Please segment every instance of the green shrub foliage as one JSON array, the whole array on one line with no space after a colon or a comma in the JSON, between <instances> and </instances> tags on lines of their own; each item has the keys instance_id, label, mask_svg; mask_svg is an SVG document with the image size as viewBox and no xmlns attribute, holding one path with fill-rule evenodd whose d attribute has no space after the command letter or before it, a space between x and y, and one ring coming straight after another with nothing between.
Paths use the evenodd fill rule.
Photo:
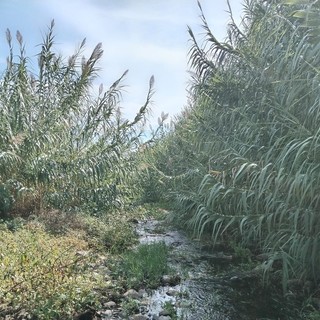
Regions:
<instances>
[{"instance_id":1,"label":"green shrub foliage","mask_svg":"<svg viewBox=\"0 0 320 320\"><path fill-rule=\"evenodd\" d=\"M29 225L14 232L7 230L1 230L0 237L2 245L0 249L0 261L1 265L0 276L0 317L3 319L10 315L9 319L24 318L33 316L38 319L73 319L72 315L75 311L80 310L87 304L98 304L98 294L95 290L104 286L103 277L94 272L90 266L97 258L90 252L86 242L72 235L54 237L45 232L38 223Z\"/></svg>"}]
</instances>

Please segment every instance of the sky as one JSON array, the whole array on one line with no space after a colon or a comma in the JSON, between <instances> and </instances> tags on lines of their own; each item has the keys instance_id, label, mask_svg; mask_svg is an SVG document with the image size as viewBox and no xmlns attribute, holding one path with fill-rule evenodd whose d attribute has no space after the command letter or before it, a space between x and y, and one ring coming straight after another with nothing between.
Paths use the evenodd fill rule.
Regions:
<instances>
[{"instance_id":1,"label":"sky","mask_svg":"<svg viewBox=\"0 0 320 320\"><path fill-rule=\"evenodd\" d=\"M130 119L134 117L137 111L145 101L150 77L154 74L155 80L155 92L152 99L152 106L151 123L155 123L157 118L162 112L167 113L172 117L179 113L187 104L187 88L190 82L188 59L188 51L191 45L190 38L187 31L187 26L191 27L199 41L203 40L203 31L201 27L200 12L196 0L0 0L0 72L5 66L5 62L8 51L5 34L7 27L14 36L18 29L23 36L27 53L35 65L37 64L36 54L40 51L39 46L53 18L55 22L55 51L67 57L73 54L84 38L87 39L84 55L88 58L97 43L102 42L104 54L99 64L100 69L99 76L95 82L96 90L102 82L105 90L128 69L129 72L122 83L125 85L121 105L125 116ZM200 0L201 5L213 33L219 40L224 40L226 36L227 25L229 20L227 0ZM239 24L242 7L242 0L230 0L234 18Z\"/></svg>"}]
</instances>

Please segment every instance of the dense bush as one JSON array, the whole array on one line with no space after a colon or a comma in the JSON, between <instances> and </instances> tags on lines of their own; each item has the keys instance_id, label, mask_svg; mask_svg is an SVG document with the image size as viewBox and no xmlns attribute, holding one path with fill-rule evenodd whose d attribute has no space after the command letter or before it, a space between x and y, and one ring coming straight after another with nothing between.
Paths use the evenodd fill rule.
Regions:
<instances>
[{"instance_id":1,"label":"dense bush","mask_svg":"<svg viewBox=\"0 0 320 320\"><path fill-rule=\"evenodd\" d=\"M0 251L0 318L11 315L15 318L31 315L41 319L71 319L73 313L88 304L94 305L98 303L98 295L95 290L103 286L102 277L92 271L91 265L97 258L89 252L88 244L80 238L70 235L55 237L50 235L44 231L39 223L30 223L26 226L20 228L16 231L1 230L0 235L1 246Z\"/></svg>"},{"instance_id":2,"label":"dense bush","mask_svg":"<svg viewBox=\"0 0 320 320\"><path fill-rule=\"evenodd\" d=\"M38 57L38 66L32 69L32 60L26 56L22 35L18 31L16 35L19 53L15 54L13 41L10 31L6 33L9 50L7 65L0 82L0 201L2 205L0 214L4 215L10 211L28 214L32 211L48 206L59 208L82 207L86 206L92 211L96 211L118 207L135 194L135 189L127 187L135 171L135 159L133 151L137 150L145 121L145 117L152 94L153 78L151 78L146 100L132 121L123 118L120 109L122 82L126 72L106 90L100 85L98 92L93 92L92 88L99 69L98 65L103 53L101 44L97 45L88 59L81 56L85 46L85 39L72 56L66 59L54 52L53 22L44 38Z\"/></svg>"},{"instance_id":3,"label":"dense bush","mask_svg":"<svg viewBox=\"0 0 320 320\"><path fill-rule=\"evenodd\" d=\"M213 240L241 241L252 248L268 253L269 261L264 265L268 271L277 260L282 265L283 285L291 278L310 279L315 283L319 281L320 265L319 166L319 113L320 81L318 66L320 62L319 11L318 2L294 1L270 1L250 0L245 2L241 29L235 24L232 15L226 42L219 42L212 33L201 9L202 24L206 37L204 44L199 43L190 28L189 32L192 43L189 54L191 67L193 68L190 107L183 112L177 120L174 129L154 148L159 154L155 166L164 158L169 164L163 171L168 180L165 185L170 191L170 202L180 218L199 235L210 232Z\"/></svg>"}]
</instances>

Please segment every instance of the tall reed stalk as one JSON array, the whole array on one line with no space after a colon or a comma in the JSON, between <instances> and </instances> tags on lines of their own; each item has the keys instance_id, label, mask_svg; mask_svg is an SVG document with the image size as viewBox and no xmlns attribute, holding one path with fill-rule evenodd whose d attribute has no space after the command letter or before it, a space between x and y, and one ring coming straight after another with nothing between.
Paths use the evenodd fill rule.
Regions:
<instances>
[{"instance_id":1,"label":"tall reed stalk","mask_svg":"<svg viewBox=\"0 0 320 320\"><path fill-rule=\"evenodd\" d=\"M317 2L295 1L271 1L249 0L244 3L243 19L240 27L236 26L230 10L230 22L225 42L218 41L211 31L199 3L203 29L206 35L204 43L199 43L190 27L189 32L192 44L189 52L190 64L193 69L190 106L177 120L173 129L157 148L158 160L166 158L170 165L165 174L173 179L167 181L171 191L169 196L180 219L193 229L198 236L210 233L214 242L222 239L242 242L268 254L269 262L265 264L266 271L271 269L274 261L281 260L284 289L289 278L307 279L318 283L320 275L320 217L319 213L320 197L320 133L319 129L320 103L320 72L319 6ZM179 153L174 152L179 145Z\"/></svg>"},{"instance_id":2,"label":"tall reed stalk","mask_svg":"<svg viewBox=\"0 0 320 320\"><path fill-rule=\"evenodd\" d=\"M28 211L46 206L53 206L63 208L86 206L94 210L104 210L119 206L133 193L126 185L130 180L136 166L132 151L136 150L140 140L153 91L153 76L150 81L146 100L132 121L123 118L120 109L122 83L127 71L105 91L102 84L96 93L93 89L103 51L101 42L94 48L89 58L81 56L86 43L85 39L72 56L66 59L54 52L54 22L52 21L40 47L37 68L31 68L31 59L27 57L22 35L17 31L15 43L9 29L6 33L9 50L7 65L0 82L0 195L1 213ZM18 54L14 47L18 43Z\"/></svg>"}]
</instances>

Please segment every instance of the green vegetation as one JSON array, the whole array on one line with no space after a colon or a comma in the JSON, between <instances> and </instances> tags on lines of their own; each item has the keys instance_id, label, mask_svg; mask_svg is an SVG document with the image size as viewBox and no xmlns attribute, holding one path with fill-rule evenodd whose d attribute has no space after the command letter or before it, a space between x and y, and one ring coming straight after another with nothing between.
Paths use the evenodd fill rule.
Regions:
<instances>
[{"instance_id":1,"label":"green vegetation","mask_svg":"<svg viewBox=\"0 0 320 320\"><path fill-rule=\"evenodd\" d=\"M8 314L18 319L23 309L24 315L32 315L42 319L70 318L75 311L87 304L99 305L98 296L96 289L103 286L103 277L93 272L90 266L98 257L89 251L88 244L84 241L71 235L55 237L46 233L40 224L30 223L15 232L3 229L0 233L1 246L0 251L1 262L0 275L0 299L1 303L0 312L1 318Z\"/></svg>"},{"instance_id":2,"label":"green vegetation","mask_svg":"<svg viewBox=\"0 0 320 320\"><path fill-rule=\"evenodd\" d=\"M149 244L140 244L135 251L129 251L124 254L119 269L120 273L128 287L137 289L142 288L156 288L160 283L162 276L168 273L169 270L167 262L168 254L168 247L162 242L158 243L157 242Z\"/></svg>"},{"instance_id":3,"label":"green vegetation","mask_svg":"<svg viewBox=\"0 0 320 320\"><path fill-rule=\"evenodd\" d=\"M0 84L0 214L4 217L13 213L26 214L48 207L63 209L78 208L86 209L93 213L121 207L138 192L137 188L129 188L136 166L136 155L153 91L154 80L151 76L146 100L132 121L123 118L120 109L122 83L127 71L106 90L100 85L98 92L93 92L92 86L99 70L98 65L103 53L101 44L97 45L88 59L81 56L85 46L85 39L72 56L67 59L54 53L53 21L41 45L41 50L38 55L38 68L33 70L25 51L22 35L18 31L16 36L19 49L18 55L15 54L13 41L10 31L6 32L9 49L8 63Z\"/></svg>"},{"instance_id":4,"label":"green vegetation","mask_svg":"<svg viewBox=\"0 0 320 320\"><path fill-rule=\"evenodd\" d=\"M170 315L170 319L175 320L179 319L178 318L175 306L171 303L173 302L168 301L166 303L165 301L163 308L168 314L169 317Z\"/></svg>"},{"instance_id":5,"label":"green vegetation","mask_svg":"<svg viewBox=\"0 0 320 320\"><path fill-rule=\"evenodd\" d=\"M190 106L183 111L165 137L159 141L149 153L150 160L148 170L158 177L157 187L162 189L175 216L199 237L210 234L213 242L240 243L254 252L263 252L269 257L264 271L281 272L284 291L289 279L310 280L315 288L319 280L320 265L319 164L320 75L319 71L320 55L319 21L320 11L318 2L298 1L271 1L245 0L241 29L236 25L231 14L227 40L219 42L211 31L200 6L202 23L206 38L203 44L199 43L193 32L189 29L192 44L189 52L190 64L193 70L191 87Z\"/></svg>"},{"instance_id":6,"label":"green vegetation","mask_svg":"<svg viewBox=\"0 0 320 320\"><path fill-rule=\"evenodd\" d=\"M126 316L131 316L129 315L135 314L139 312L139 301L138 301L134 299L130 298L128 299L122 303L122 307L123 311Z\"/></svg>"},{"instance_id":7,"label":"green vegetation","mask_svg":"<svg viewBox=\"0 0 320 320\"><path fill-rule=\"evenodd\" d=\"M72 319L72 315L89 305L94 308L99 308L102 298L101 294L107 286L115 287L116 283L109 283L105 278L106 272L115 266L113 255L129 249L137 241L133 229L127 221L132 213L137 217L140 213L128 212L120 216L116 215L94 217L87 214L64 213L58 210L52 210L37 216L31 216L27 219L17 218L0 223L0 240L2 244L0 250L0 318L5 315L15 318L21 315L22 310L27 315L35 316L41 319Z\"/></svg>"},{"instance_id":8,"label":"green vegetation","mask_svg":"<svg viewBox=\"0 0 320 320\"><path fill-rule=\"evenodd\" d=\"M44 38L38 57L38 66L33 70L31 60L27 57L21 32L15 33L19 52L15 53L15 44L8 29L6 35L9 51L6 70L2 74L0 85L0 218L4 219L1 224L0 275L0 316L9 315L17 318L24 312L40 319L71 318L75 311L80 310L88 305L99 305L99 295L97 291L103 284L92 266L99 262L97 254L120 253L134 244L136 237L129 221L131 211L123 212L124 206L132 202L139 189L130 187L135 178L136 158L153 90L153 76L150 80L146 100L132 121L124 119L120 111L122 82L126 72L106 90L100 85L98 92L93 92L92 86L99 70L98 64L103 52L101 44L97 45L88 59L81 56L85 46L85 39L72 56L66 59L54 52L54 23L52 22Z\"/></svg>"},{"instance_id":9,"label":"green vegetation","mask_svg":"<svg viewBox=\"0 0 320 320\"><path fill-rule=\"evenodd\" d=\"M318 320L320 319L320 315L319 311L313 311L315 312L311 312L308 316L308 319L311 320Z\"/></svg>"},{"instance_id":10,"label":"green vegetation","mask_svg":"<svg viewBox=\"0 0 320 320\"><path fill-rule=\"evenodd\" d=\"M245 247L240 243L240 245L236 243L231 242L230 245L235 259L240 261L240 262L248 264L248 266L252 266L252 259L251 261L252 255L250 249Z\"/></svg>"},{"instance_id":11,"label":"green vegetation","mask_svg":"<svg viewBox=\"0 0 320 320\"><path fill-rule=\"evenodd\" d=\"M25 50L22 35L17 31L18 55L10 31L6 33L9 50L7 65L0 80L0 217L2 221L0 228L0 316L20 317L23 311L39 319L70 318L88 305L99 306L99 289L103 288L100 275L93 271L98 254L113 255L122 254L117 274L127 288L158 287L162 275L168 272L167 258L168 248L162 243L141 245L132 251L127 251L135 242L134 230L129 221L148 215L164 216L164 212L148 205L147 209L131 210L133 203L160 202L172 210L176 222L192 231L197 239L210 237L212 244L219 243L233 249L240 261L250 263L257 253L263 253L267 260L262 264L264 279L281 279L284 293L294 282L299 284L300 295L308 295L314 298L307 309L314 320L319 318L318 308L320 272L320 217L319 213L320 187L320 71L320 7L318 1L288 0L245 0L241 27L236 25L231 12L227 40L219 42L211 31L200 5L201 20L206 39L200 44L190 27L191 47L189 53L190 65L193 70L190 88L190 104L176 119L172 126L165 128L164 123L168 115L162 114L150 141L142 141L146 116L153 91L154 78L150 79L146 100L132 121L123 118L120 109L122 83L126 72L105 91L101 84L96 93L93 89L103 51L101 44L97 45L88 59L81 57L86 41L67 60L54 52L53 21L44 38L38 57L38 67L33 69ZM137 309L134 301L128 301L125 308L132 312Z\"/></svg>"},{"instance_id":12,"label":"green vegetation","mask_svg":"<svg viewBox=\"0 0 320 320\"><path fill-rule=\"evenodd\" d=\"M128 213L119 213L112 215L107 215L96 217L81 213L64 213L58 210L52 210L44 213L32 218L40 223L44 225L45 230L49 233L55 235L62 235L70 233L73 233L87 242L91 248L95 248L99 250L105 250L110 253L120 253L126 250L134 244L136 240L136 236L134 232L133 227L128 221L130 214ZM22 221L19 218L18 221Z\"/></svg>"}]
</instances>

